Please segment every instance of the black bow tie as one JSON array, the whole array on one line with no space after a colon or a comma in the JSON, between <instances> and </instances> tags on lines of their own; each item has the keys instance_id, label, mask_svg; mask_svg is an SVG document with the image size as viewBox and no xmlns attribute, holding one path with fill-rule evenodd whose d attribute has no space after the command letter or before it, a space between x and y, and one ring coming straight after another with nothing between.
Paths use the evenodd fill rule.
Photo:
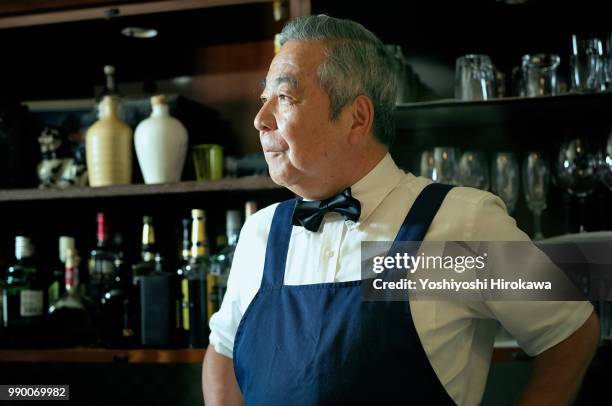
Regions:
<instances>
[{"instance_id":1,"label":"black bow tie","mask_svg":"<svg viewBox=\"0 0 612 406\"><path fill-rule=\"evenodd\" d=\"M340 213L347 219L355 222L359 219L361 212L361 206L359 201L351 196L350 188L346 188L343 192L324 200L320 201L311 201L297 200L292 217L292 224L298 226L302 226L308 230L314 232L318 232L324 216L328 211L332 211Z\"/></svg>"}]
</instances>

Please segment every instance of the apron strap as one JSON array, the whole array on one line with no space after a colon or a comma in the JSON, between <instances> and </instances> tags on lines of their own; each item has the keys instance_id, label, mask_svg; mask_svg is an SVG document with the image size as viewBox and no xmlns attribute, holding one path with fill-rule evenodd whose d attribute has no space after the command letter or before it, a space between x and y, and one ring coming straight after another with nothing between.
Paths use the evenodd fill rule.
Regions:
<instances>
[{"instance_id":1,"label":"apron strap","mask_svg":"<svg viewBox=\"0 0 612 406\"><path fill-rule=\"evenodd\" d=\"M421 241L424 239L428 229L448 193L454 186L445 184L435 183L431 183L424 188L418 196L405 218L397 235L394 241Z\"/></svg>"},{"instance_id":2,"label":"apron strap","mask_svg":"<svg viewBox=\"0 0 612 406\"><path fill-rule=\"evenodd\" d=\"M293 227L291 221L294 208L298 199L292 199L280 203L276 208L271 225L267 243L263 276L261 286L282 286L283 282L289 244Z\"/></svg>"}]
</instances>

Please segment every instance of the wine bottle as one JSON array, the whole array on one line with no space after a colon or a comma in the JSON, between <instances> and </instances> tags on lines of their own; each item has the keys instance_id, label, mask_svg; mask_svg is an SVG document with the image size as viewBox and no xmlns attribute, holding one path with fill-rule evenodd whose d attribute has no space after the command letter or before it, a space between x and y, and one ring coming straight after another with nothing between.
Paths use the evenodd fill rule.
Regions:
<instances>
[{"instance_id":1,"label":"wine bottle","mask_svg":"<svg viewBox=\"0 0 612 406\"><path fill-rule=\"evenodd\" d=\"M177 267L176 274L177 278L175 283L176 287L176 334L175 339L178 346L181 347L187 346L189 341L188 337L189 329L188 330L189 309L188 302L183 297L182 286L186 271L190 261L190 234L191 220L187 218L182 219L182 235L180 259Z\"/></svg>"},{"instance_id":2,"label":"wine bottle","mask_svg":"<svg viewBox=\"0 0 612 406\"><path fill-rule=\"evenodd\" d=\"M214 279L209 279L209 283L213 283L212 287L209 287L209 294L211 298L209 302L212 308L208 310L210 315L219 310L224 296L227 289L227 283L235 249L237 244L242 222L241 213L236 210L231 210L226 213L226 233L228 242L227 246L223 247L219 253L213 257L210 274Z\"/></svg>"},{"instance_id":3,"label":"wine bottle","mask_svg":"<svg viewBox=\"0 0 612 406\"><path fill-rule=\"evenodd\" d=\"M109 287L113 277L115 253L110 248L108 228L105 213L97 213L97 241L96 248L91 251L88 267L89 267L89 281L85 280L81 283L85 285L89 284L89 289L86 291L88 296L96 303L100 303L103 294Z\"/></svg>"},{"instance_id":4,"label":"wine bottle","mask_svg":"<svg viewBox=\"0 0 612 406\"><path fill-rule=\"evenodd\" d=\"M136 308L133 298L133 292L132 281L129 269L124 263L121 256L117 256L114 261L114 277L110 287L103 295L100 303L101 313L101 333L102 343L108 348L128 348L134 346L137 340L136 334L138 330L135 324L139 317L135 314Z\"/></svg>"}]
</instances>

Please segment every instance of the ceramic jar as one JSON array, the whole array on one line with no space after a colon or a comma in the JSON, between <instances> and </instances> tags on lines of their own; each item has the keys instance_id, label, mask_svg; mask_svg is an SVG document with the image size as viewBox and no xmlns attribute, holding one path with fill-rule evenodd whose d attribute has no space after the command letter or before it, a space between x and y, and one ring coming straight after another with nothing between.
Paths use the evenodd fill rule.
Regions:
<instances>
[{"instance_id":1,"label":"ceramic jar","mask_svg":"<svg viewBox=\"0 0 612 406\"><path fill-rule=\"evenodd\" d=\"M131 183L132 177L132 129L119 118L119 98L115 96L105 96L100 105L100 118L87 130L86 139L86 159L90 185L96 187Z\"/></svg>"},{"instance_id":2,"label":"ceramic jar","mask_svg":"<svg viewBox=\"0 0 612 406\"><path fill-rule=\"evenodd\" d=\"M155 183L176 182L180 181L186 157L188 142L188 136L187 131L180 121L169 114L169 108L165 96L158 95L151 98L152 112L149 118L142 121L136 128L134 138L135 148L139 164L145 183L150 184Z\"/></svg>"}]
</instances>

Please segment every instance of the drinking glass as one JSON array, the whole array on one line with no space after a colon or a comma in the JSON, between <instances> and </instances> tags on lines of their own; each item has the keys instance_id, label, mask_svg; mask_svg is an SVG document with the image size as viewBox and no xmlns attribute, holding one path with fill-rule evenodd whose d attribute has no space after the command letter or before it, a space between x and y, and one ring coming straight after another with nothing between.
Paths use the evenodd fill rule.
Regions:
<instances>
[{"instance_id":1,"label":"drinking glass","mask_svg":"<svg viewBox=\"0 0 612 406\"><path fill-rule=\"evenodd\" d=\"M575 138L565 143L560 149L557 161L557 178L559 182L565 189L568 195L577 197L580 205L580 223L579 228L580 232L585 232L584 219L584 208L586 199L593 191L595 184L598 164L595 155L590 149L588 144L585 139L579 138Z\"/></svg>"},{"instance_id":2,"label":"drinking glass","mask_svg":"<svg viewBox=\"0 0 612 406\"><path fill-rule=\"evenodd\" d=\"M502 199L506 205L509 214L513 213L518 199L519 183L519 168L517 160L515 156L512 152L499 152L494 155L492 163L492 191Z\"/></svg>"},{"instance_id":3,"label":"drinking glass","mask_svg":"<svg viewBox=\"0 0 612 406\"><path fill-rule=\"evenodd\" d=\"M603 48L601 40L597 38L589 36L572 35L571 40L571 51L569 64L570 66L570 76L571 90L575 92L584 91L597 91L605 89Z\"/></svg>"},{"instance_id":4,"label":"drinking glass","mask_svg":"<svg viewBox=\"0 0 612 406\"><path fill-rule=\"evenodd\" d=\"M420 176L426 177L435 181L435 172L434 155L433 150L426 150L421 153L420 166Z\"/></svg>"},{"instance_id":5,"label":"drinking glass","mask_svg":"<svg viewBox=\"0 0 612 406\"><path fill-rule=\"evenodd\" d=\"M455 148L449 147L434 147L434 174L432 178L436 183L457 184L457 177L458 173L457 168L457 152Z\"/></svg>"},{"instance_id":6,"label":"drinking glass","mask_svg":"<svg viewBox=\"0 0 612 406\"><path fill-rule=\"evenodd\" d=\"M602 182L608 189L612 190L612 131L608 138L605 150L602 154L601 159L598 166L598 170L599 176Z\"/></svg>"},{"instance_id":7,"label":"drinking glass","mask_svg":"<svg viewBox=\"0 0 612 406\"><path fill-rule=\"evenodd\" d=\"M484 155L478 151L465 151L461 156L458 167L458 183L465 186L488 190L490 185L488 167Z\"/></svg>"},{"instance_id":8,"label":"drinking glass","mask_svg":"<svg viewBox=\"0 0 612 406\"><path fill-rule=\"evenodd\" d=\"M533 151L528 153L523 166L523 187L526 201L529 209L532 213L534 217L534 240L541 240L543 237L541 223L541 215L547 206L547 198L550 175L549 168L546 160L542 153Z\"/></svg>"},{"instance_id":9,"label":"drinking glass","mask_svg":"<svg viewBox=\"0 0 612 406\"><path fill-rule=\"evenodd\" d=\"M455 98L461 100L487 100L495 97L495 70L489 56L485 55L468 54L457 58L456 62L455 85Z\"/></svg>"},{"instance_id":10,"label":"drinking glass","mask_svg":"<svg viewBox=\"0 0 612 406\"><path fill-rule=\"evenodd\" d=\"M523 55L522 60L521 69L523 78L522 83L524 87L524 95L528 97L533 97L549 95L556 95L559 91L559 86L557 78L557 69L560 63L560 57L552 54L536 54L534 55Z\"/></svg>"}]
</instances>

